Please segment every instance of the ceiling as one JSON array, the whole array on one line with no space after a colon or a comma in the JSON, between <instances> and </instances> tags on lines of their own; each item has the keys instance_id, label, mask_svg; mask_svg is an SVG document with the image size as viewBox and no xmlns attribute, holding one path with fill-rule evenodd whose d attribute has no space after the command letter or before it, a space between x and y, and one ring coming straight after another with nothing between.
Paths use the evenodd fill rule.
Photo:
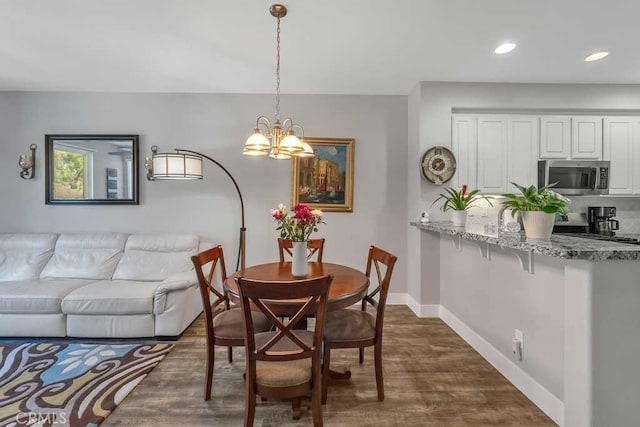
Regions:
<instances>
[{"instance_id":1,"label":"ceiling","mask_svg":"<svg viewBox=\"0 0 640 427\"><path fill-rule=\"evenodd\" d=\"M282 93L367 94L408 94L419 81L553 82L572 83L640 83L640 3L636 0L321 0L291 0L285 4L290 12L282 21ZM0 0L0 90L273 93L275 88L275 20L268 11L270 0ZM519 44L514 52L499 57L492 50L505 40ZM588 64L582 60L589 52L611 50L609 59Z\"/></svg>"}]
</instances>

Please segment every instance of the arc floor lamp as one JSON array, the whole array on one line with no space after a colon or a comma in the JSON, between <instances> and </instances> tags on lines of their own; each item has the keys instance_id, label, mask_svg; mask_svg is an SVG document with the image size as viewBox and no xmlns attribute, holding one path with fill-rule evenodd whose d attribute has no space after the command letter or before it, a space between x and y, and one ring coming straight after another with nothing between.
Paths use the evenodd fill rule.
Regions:
<instances>
[{"instance_id":1,"label":"arc floor lamp","mask_svg":"<svg viewBox=\"0 0 640 427\"><path fill-rule=\"evenodd\" d=\"M158 146L151 146L152 153L152 157L145 160L145 166L147 170L147 179L151 181L158 180L196 180L203 179L203 171L202 164L204 159L208 160L220 168L231 180L237 192L240 201L241 209L241 224L239 236L239 242L236 266L236 270L245 268L246 235L244 203L241 191L235 179L229 171L220 163L214 159L204 154L195 151L183 149L175 149L175 153L158 153Z\"/></svg>"}]
</instances>

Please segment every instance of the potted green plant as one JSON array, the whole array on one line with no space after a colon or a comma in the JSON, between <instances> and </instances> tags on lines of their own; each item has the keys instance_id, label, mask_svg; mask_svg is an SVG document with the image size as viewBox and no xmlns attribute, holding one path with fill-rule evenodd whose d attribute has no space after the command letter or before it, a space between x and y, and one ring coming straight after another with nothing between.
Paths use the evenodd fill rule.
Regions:
<instances>
[{"instance_id":1,"label":"potted green plant","mask_svg":"<svg viewBox=\"0 0 640 427\"><path fill-rule=\"evenodd\" d=\"M484 199L492 206L493 206L489 197L479 194L480 193L478 189L467 192L468 187L465 183L460 190L450 187L445 188L445 193L441 193L434 201L431 206L441 200L445 200L440 209L444 212L452 209L452 221L454 226L464 226L466 222L467 210L472 207L475 202Z\"/></svg>"},{"instance_id":2,"label":"potted green plant","mask_svg":"<svg viewBox=\"0 0 640 427\"><path fill-rule=\"evenodd\" d=\"M534 186L525 187L512 182L513 185L520 190L520 194L502 194L508 199L501 203L510 208L513 216L520 211L527 238L548 240L552 233L556 214L566 214L568 205L570 200L551 190L547 187L538 188Z\"/></svg>"}]
</instances>

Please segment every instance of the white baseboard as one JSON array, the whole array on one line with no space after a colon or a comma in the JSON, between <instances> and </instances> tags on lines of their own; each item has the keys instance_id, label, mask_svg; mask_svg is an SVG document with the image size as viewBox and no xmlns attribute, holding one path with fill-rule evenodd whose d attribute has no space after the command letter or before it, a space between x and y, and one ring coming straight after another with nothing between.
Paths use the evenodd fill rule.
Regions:
<instances>
[{"instance_id":1,"label":"white baseboard","mask_svg":"<svg viewBox=\"0 0 640 427\"><path fill-rule=\"evenodd\" d=\"M433 317L437 318L440 317L440 304L422 304L418 303L415 299L408 294L405 294L405 304L413 311L416 316L426 318Z\"/></svg>"},{"instance_id":2,"label":"white baseboard","mask_svg":"<svg viewBox=\"0 0 640 427\"><path fill-rule=\"evenodd\" d=\"M544 412L555 422L561 427L563 426L564 416L564 403L527 374L520 368L462 321L450 312L444 306L439 306L439 317L503 375L517 388Z\"/></svg>"},{"instance_id":3,"label":"white baseboard","mask_svg":"<svg viewBox=\"0 0 640 427\"><path fill-rule=\"evenodd\" d=\"M389 292L387 296L387 305L408 305L407 300L408 294L404 293L393 293Z\"/></svg>"}]
</instances>

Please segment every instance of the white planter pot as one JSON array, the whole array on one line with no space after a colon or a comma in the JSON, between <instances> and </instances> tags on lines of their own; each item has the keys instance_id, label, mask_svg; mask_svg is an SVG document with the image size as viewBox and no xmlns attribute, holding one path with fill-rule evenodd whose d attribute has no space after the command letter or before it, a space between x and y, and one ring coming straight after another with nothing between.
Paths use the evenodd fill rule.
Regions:
<instances>
[{"instance_id":1,"label":"white planter pot","mask_svg":"<svg viewBox=\"0 0 640 427\"><path fill-rule=\"evenodd\" d=\"M555 214L551 214L540 211L523 211L522 215L524 227L527 238L535 239L548 240L550 239L552 233L555 220Z\"/></svg>"},{"instance_id":2,"label":"white planter pot","mask_svg":"<svg viewBox=\"0 0 640 427\"><path fill-rule=\"evenodd\" d=\"M307 277L308 271L308 261L307 256L308 252L307 247L307 242L293 242L292 253L292 276L298 278Z\"/></svg>"},{"instance_id":3,"label":"white planter pot","mask_svg":"<svg viewBox=\"0 0 640 427\"><path fill-rule=\"evenodd\" d=\"M465 210L452 210L451 218L454 226L466 226L467 211Z\"/></svg>"}]
</instances>

